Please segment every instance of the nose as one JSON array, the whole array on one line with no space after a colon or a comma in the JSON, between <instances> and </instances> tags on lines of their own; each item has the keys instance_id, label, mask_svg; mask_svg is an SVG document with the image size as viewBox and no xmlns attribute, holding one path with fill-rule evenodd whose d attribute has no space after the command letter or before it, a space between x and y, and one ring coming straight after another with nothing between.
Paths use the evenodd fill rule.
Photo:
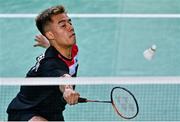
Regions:
<instances>
[{"instance_id":1,"label":"nose","mask_svg":"<svg viewBox=\"0 0 180 122\"><path fill-rule=\"evenodd\" d=\"M67 29L70 33L70 31L74 31L73 25L69 23L67 23Z\"/></svg>"}]
</instances>

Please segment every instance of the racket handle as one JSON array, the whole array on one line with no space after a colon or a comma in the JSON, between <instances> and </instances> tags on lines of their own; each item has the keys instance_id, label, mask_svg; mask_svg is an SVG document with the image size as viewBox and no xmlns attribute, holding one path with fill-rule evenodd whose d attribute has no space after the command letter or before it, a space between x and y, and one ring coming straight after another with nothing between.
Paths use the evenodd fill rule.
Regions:
<instances>
[{"instance_id":1,"label":"racket handle","mask_svg":"<svg viewBox=\"0 0 180 122\"><path fill-rule=\"evenodd\" d=\"M81 97L78 99L78 103L86 103L87 101L87 99L85 98L81 98Z\"/></svg>"},{"instance_id":2,"label":"racket handle","mask_svg":"<svg viewBox=\"0 0 180 122\"><path fill-rule=\"evenodd\" d=\"M86 103L87 101L87 99L85 98L81 98L81 96L78 100L78 103ZM66 104L67 103L65 99L64 98L63 96L61 99L64 104Z\"/></svg>"}]
</instances>

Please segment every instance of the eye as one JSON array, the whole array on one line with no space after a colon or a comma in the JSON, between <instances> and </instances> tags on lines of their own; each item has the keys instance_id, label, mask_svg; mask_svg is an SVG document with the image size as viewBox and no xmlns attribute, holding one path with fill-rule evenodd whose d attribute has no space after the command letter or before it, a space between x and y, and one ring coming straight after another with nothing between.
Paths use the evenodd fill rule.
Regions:
<instances>
[{"instance_id":1,"label":"eye","mask_svg":"<svg viewBox=\"0 0 180 122\"><path fill-rule=\"evenodd\" d=\"M69 21L69 24L72 25L72 23L73 22Z\"/></svg>"},{"instance_id":2,"label":"eye","mask_svg":"<svg viewBox=\"0 0 180 122\"><path fill-rule=\"evenodd\" d=\"M62 23L58 25L63 28L67 26L66 25L65 23Z\"/></svg>"},{"instance_id":3,"label":"eye","mask_svg":"<svg viewBox=\"0 0 180 122\"><path fill-rule=\"evenodd\" d=\"M62 25L61 26L61 27L65 27L67 25L64 24Z\"/></svg>"}]
</instances>

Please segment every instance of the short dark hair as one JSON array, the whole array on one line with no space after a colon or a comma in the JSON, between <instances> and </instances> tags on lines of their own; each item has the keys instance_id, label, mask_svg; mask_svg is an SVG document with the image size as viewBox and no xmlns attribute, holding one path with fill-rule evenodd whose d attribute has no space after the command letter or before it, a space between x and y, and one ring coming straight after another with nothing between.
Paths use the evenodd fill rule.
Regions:
<instances>
[{"instance_id":1,"label":"short dark hair","mask_svg":"<svg viewBox=\"0 0 180 122\"><path fill-rule=\"evenodd\" d=\"M41 33L41 34L45 35L45 28L47 24L48 26L49 22L53 22L52 21L51 17L54 15L65 13L66 13L64 6L60 5L56 5L58 6L53 6L43 11L36 17L35 22L36 20L36 25L38 29Z\"/></svg>"}]
</instances>

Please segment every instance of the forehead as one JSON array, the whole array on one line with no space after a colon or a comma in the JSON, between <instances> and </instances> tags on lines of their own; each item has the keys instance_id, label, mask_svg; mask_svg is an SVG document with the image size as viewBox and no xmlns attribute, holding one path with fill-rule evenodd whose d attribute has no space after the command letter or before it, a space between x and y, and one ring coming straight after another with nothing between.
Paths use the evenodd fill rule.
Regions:
<instances>
[{"instance_id":1,"label":"forehead","mask_svg":"<svg viewBox=\"0 0 180 122\"><path fill-rule=\"evenodd\" d=\"M51 19L52 19L53 22L57 23L57 22L65 20L65 21L69 19L69 18L66 13L62 13L62 14L53 15Z\"/></svg>"}]
</instances>

